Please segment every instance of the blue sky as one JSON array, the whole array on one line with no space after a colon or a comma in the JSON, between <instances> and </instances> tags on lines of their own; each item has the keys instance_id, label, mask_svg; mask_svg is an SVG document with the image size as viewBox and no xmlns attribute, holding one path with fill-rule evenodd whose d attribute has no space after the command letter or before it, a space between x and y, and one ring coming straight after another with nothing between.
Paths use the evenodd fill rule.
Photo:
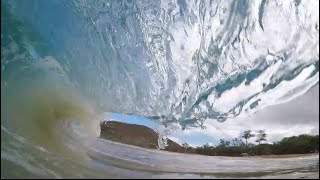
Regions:
<instances>
[{"instance_id":1,"label":"blue sky","mask_svg":"<svg viewBox=\"0 0 320 180\"><path fill-rule=\"evenodd\" d=\"M156 122L150 120L143 117L134 115L130 116L120 114L116 113L112 113L111 116L111 118L116 120L122 122L133 124L144 125L153 129L158 125Z\"/></svg>"}]
</instances>

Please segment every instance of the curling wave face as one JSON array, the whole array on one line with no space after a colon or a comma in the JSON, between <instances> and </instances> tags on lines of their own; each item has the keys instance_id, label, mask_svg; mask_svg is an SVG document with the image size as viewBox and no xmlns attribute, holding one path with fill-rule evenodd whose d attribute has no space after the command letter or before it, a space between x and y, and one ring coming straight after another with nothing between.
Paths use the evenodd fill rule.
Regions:
<instances>
[{"instance_id":1,"label":"curling wave face","mask_svg":"<svg viewBox=\"0 0 320 180\"><path fill-rule=\"evenodd\" d=\"M268 106L286 102L303 94L319 82L319 1L303 1L297 0L287 1L273 0L247 1L243 0L211 1L184 0L170 1L125 0L121 1L91 1L83 0L65 1L12 1L1 1L1 135L3 142L1 148L1 163L9 167L23 166L28 172L45 173L51 177L55 171L38 172L40 166L47 166L41 162L46 157L57 162L54 168L59 168L59 163L48 152L77 154L99 133L99 116L104 112L114 112L140 115L154 120L166 126L173 125L178 128L199 127L206 120L226 121L230 118L246 117ZM28 156L35 153L40 160L36 161ZM29 142L34 150L28 150ZM79 167L74 164L70 166Z\"/></svg>"},{"instance_id":2,"label":"curling wave face","mask_svg":"<svg viewBox=\"0 0 320 180\"><path fill-rule=\"evenodd\" d=\"M319 65L319 17L317 7L318 1L201 1L161 1L157 2L139 1L93 1L81 1L40 2L36 1L32 3L10 1L9 5L15 16L31 23L54 51L52 53L71 81L85 96L93 99L101 111L108 111L143 115L165 123L171 122L180 123L183 127L187 125L197 126L207 119L212 119L221 121L239 116L247 116L270 105L286 102L306 92L319 81L318 69ZM28 52L39 53L29 42L22 42L28 45Z\"/></svg>"}]
</instances>

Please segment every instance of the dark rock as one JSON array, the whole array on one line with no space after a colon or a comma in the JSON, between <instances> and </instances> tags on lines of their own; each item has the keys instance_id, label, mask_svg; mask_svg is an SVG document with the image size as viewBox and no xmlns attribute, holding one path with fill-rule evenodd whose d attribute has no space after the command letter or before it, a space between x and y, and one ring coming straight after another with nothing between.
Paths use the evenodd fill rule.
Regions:
<instances>
[{"instance_id":1,"label":"dark rock","mask_svg":"<svg viewBox=\"0 0 320 180\"><path fill-rule=\"evenodd\" d=\"M132 145L150 149L157 149L158 135L155 131L150 128L147 127L142 125L131 124L114 121L108 121L100 124L101 131L100 134L100 138L102 138L113 141ZM184 148L180 146L180 145L169 139L168 140L168 145L165 149L165 150L175 152L183 152Z\"/></svg>"}]
</instances>

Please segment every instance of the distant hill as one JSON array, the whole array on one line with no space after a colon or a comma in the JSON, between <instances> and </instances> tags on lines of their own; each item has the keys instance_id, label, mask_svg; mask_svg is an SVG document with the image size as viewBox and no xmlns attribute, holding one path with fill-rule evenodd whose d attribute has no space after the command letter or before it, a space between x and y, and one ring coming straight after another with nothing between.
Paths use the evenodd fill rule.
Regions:
<instances>
[{"instance_id":1,"label":"distant hill","mask_svg":"<svg viewBox=\"0 0 320 180\"><path fill-rule=\"evenodd\" d=\"M100 124L101 131L100 134L100 138L102 138L113 141L132 145L150 149L157 149L158 134L152 129L148 127L142 125L130 124L121 122L113 121L108 121ZM184 152L184 148L175 142L169 139L168 140L168 145L165 150L175 152Z\"/></svg>"}]
</instances>

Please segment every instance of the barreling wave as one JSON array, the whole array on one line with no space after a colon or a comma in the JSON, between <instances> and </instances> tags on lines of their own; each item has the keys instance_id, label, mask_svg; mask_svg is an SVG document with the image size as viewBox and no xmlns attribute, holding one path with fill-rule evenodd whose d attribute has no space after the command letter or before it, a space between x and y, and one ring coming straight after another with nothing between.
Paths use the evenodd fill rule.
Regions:
<instances>
[{"instance_id":1,"label":"barreling wave","mask_svg":"<svg viewBox=\"0 0 320 180\"><path fill-rule=\"evenodd\" d=\"M91 167L87 152L93 150L90 144L99 134L99 116L105 112L114 112L140 115L154 120L170 128L159 130L159 147L166 146L166 135L176 128L201 127L204 121L211 120L225 121L231 118L246 117L266 107L277 104L287 102L305 93L319 82L319 1L302 1L298 0L284 1L276 0L272 1L262 0L253 1L237 0L218 1L177 0L149 1L145 0L101 1L76 0L72 1L1 1L1 166L1 176L10 177L105 177L106 173ZM116 145L104 145L99 151L118 149Z\"/></svg>"},{"instance_id":2,"label":"barreling wave","mask_svg":"<svg viewBox=\"0 0 320 180\"><path fill-rule=\"evenodd\" d=\"M190 126L200 127L205 120L225 121L230 118L246 117L268 106L287 102L305 93L319 82L319 1L277 1L258 0L254 1L236 0L218 1L177 0L149 1L145 0L101 1L76 0L72 1L1 1L1 133L6 132L15 133L49 149L60 149L70 130L75 133L95 137L98 130L97 116L103 112L116 112L126 114L136 114L150 118L164 125L177 124L182 128Z\"/></svg>"},{"instance_id":3,"label":"barreling wave","mask_svg":"<svg viewBox=\"0 0 320 180\"><path fill-rule=\"evenodd\" d=\"M52 55L59 63L71 81L81 93L93 100L100 110L147 116L163 122L175 122L184 126L199 124L205 120L212 119L221 121L238 116L247 116L268 106L289 101L307 91L318 82L319 52L319 17L317 7L318 1L201 1L158 1L154 2L140 1L85 1L36 2L30 3L12 1L8 3L15 16L29 22L46 41L45 45L37 44L40 49L50 45ZM30 53L39 53L31 43L23 42Z\"/></svg>"}]
</instances>

